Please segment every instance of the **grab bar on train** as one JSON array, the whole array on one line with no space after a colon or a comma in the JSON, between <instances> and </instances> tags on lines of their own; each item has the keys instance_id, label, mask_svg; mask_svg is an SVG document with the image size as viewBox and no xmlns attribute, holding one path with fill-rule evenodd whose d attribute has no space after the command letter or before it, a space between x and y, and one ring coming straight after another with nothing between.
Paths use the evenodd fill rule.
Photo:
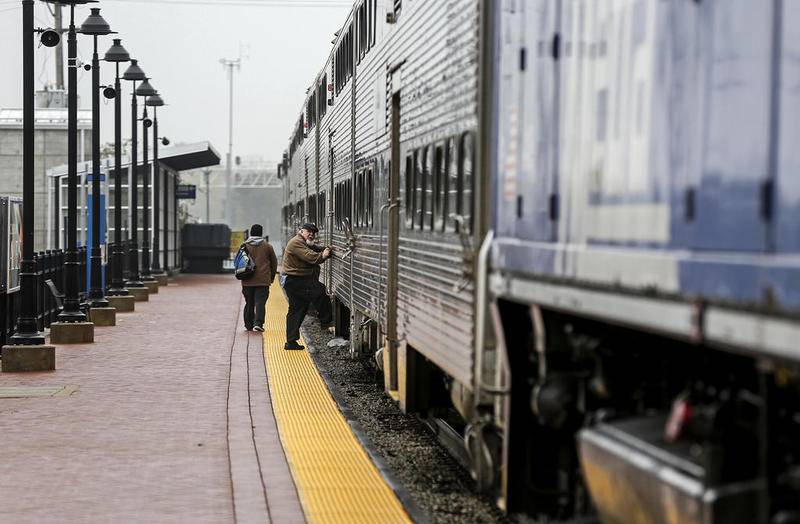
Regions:
<instances>
[{"instance_id":1,"label":"grab bar on train","mask_svg":"<svg viewBox=\"0 0 800 524\"><path fill-rule=\"evenodd\" d=\"M476 304L475 329L474 382L475 393L474 400L476 409L480 401L481 392L492 395L510 395L510 388L497 383L491 384L485 384L483 380L483 359L485 348L487 315L489 295L488 286L488 260L494 235L493 230L489 230L484 239L478 254L477 267L476 292L475 296ZM505 355L500 354L500 363L506 375L510 377L510 370L509 363ZM495 348L502 354L502 348Z\"/></svg>"},{"instance_id":2,"label":"grab bar on train","mask_svg":"<svg viewBox=\"0 0 800 524\"><path fill-rule=\"evenodd\" d=\"M398 197L394 203L389 200L380 207L379 214L379 221L378 225L379 233L379 251L378 294L378 323L382 331L384 329L383 322L382 292L383 274L383 243L384 239L383 224L383 213L396 207L400 207L401 201ZM388 285L388 276L387 278L387 287Z\"/></svg>"}]
</instances>

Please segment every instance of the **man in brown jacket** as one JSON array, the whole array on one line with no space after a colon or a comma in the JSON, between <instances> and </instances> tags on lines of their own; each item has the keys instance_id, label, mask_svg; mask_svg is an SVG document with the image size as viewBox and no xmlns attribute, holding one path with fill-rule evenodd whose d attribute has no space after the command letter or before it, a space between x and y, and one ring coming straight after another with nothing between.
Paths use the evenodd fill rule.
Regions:
<instances>
[{"instance_id":1,"label":"man in brown jacket","mask_svg":"<svg viewBox=\"0 0 800 524\"><path fill-rule=\"evenodd\" d=\"M245 298L244 315L244 322L246 330L264 331L263 327L265 316L265 307L269 292L269 287L276 275L278 265L276 255L271 245L262 237L264 228L259 224L254 224L250 229L249 236L245 243L245 249L255 265L255 271L252 277L242 281L242 292Z\"/></svg>"},{"instance_id":2,"label":"man in brown jacket","mask_svg":"<svg viewBox=\"0 0 800 524\"><path fill-rule=\"evenodd\" d=\"M316 236L318 229L315 224L305 223L297 235L288 242L284 251L282 266L285 277L284 288L289 304L286 322L286 342L284 347L286 350L305 349L299 342L299 329L308 310L309 306L313 304L319 315L320 322L323 328L328 327L332 322L331 305L324 286L319 280L320 265L332 255L332 248L318 246L312 243Z\"/></svg>"}]
</instances>

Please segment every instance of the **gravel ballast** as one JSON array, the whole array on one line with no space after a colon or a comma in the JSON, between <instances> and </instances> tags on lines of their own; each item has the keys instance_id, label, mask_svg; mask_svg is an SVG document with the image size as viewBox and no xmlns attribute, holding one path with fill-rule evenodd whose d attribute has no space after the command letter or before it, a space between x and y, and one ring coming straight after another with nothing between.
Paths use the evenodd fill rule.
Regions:
<instances>
[{"instance_id":1,"label":"gravel ballast","mask_svg":"<svg viewBox=\"0 0 800 524\"><path fill-rule=\"evenodd\" d=\"M387 476L415 520L436 523L485 523L508 522L488 498L476 494L473 481L467 471L456 462L424 423L415 416L402 414L396 402L383 392L382 378L370 363L350 359L348 347L331 348L326 345L334 335L319 329L317 320L309 316L303 326L305 336L315 362L326 380L342 410L380 468L387 472Z\"/></svg>"}]
</instances>

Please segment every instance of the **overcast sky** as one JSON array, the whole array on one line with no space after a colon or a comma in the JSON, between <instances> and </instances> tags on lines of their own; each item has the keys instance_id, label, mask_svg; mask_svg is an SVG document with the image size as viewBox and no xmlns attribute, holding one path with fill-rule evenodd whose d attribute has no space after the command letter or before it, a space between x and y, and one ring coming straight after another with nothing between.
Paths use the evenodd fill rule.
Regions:
<instances>
[{"instance_id":1,"label":"overcast sky","mask_svg":"<svg viewBox=\"0 0 800 524\"><path fill-rule=\"evenodd\" d=\"M230 5L199 5L181 0L104 0L96 4L132 57L136 58L168 105L159 110L160 134L176 142L210 140L224 160L228 145L228 80L220 58L238 58L241 43L245 57L234 83L234 155L255 155L271 161L279 161L300 111L306 90L329 53L334 32L339 29L350 9L348 0L210 0L219 3L230 1ZM0 107L22 107L22 55L21 2L17 0L0 0L0 56L3 66L0 76ZM37 88L55 81L55 50L39 46L35 51ZM102 100L101 136L103 142L113 141L113 101ZM79 69L79 90L82 108L91 109L91 73ZM123 82L123 137L130 137L130 82ZM36 2L36 23L40 26L52 26L52 19L45 4ZM92 50L91 38L79 35L79 59L90 63ZM113 64L101 62L101 83L113 83ZM76 26L80 25L89 13L88 5L76 8ZM112 43L112 36L100 37L100 59ZM329 4L324 7L297 7L303 4Z\"/></svg>"}]
</instances>

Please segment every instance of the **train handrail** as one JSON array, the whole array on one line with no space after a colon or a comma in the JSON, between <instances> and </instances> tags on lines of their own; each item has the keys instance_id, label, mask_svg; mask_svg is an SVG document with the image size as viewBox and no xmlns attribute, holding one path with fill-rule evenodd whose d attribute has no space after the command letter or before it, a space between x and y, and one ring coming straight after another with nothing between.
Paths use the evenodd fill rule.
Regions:
<instances>
[{"instance_id":1,"label":"train handrail","mask_svg":"<svg viewBox=\"0 0 800 524\"><path fill-rule=\"evenodd\" d=\"M476 288L475 301L476 299L475 333L474 347L475 351L474 385L475 393L474 397L476 405L480 403L481 392L491 395L510 395L511 389L498 384L487 385L483 381L483 354L486 334L485 329L487 319L488 299L488 260L494 235L494 231L490 229L485 236L478 254ZM502 354L501 363L507 376L511 374L507 359Z\"/></svg>"}]
</instances>

